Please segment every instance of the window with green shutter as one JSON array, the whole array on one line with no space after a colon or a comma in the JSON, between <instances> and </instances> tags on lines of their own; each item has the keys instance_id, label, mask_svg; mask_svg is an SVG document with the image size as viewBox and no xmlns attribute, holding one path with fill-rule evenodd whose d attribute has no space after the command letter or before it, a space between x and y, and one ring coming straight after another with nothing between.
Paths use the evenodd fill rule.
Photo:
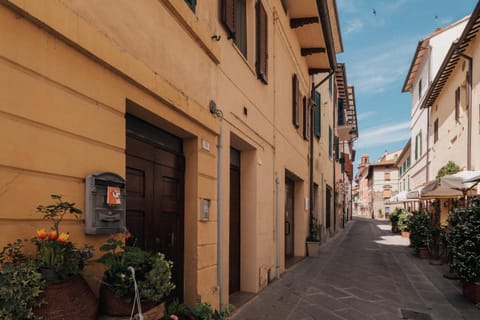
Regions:
<instances>
[{"instance_id":1,"label":"window with green shutter","mask_svg":"<svg viewBox=\"0 0 480 320\"><path fill-rule=\"evenodd\" d=\"M329 157L332 158L333 152L333 143L332 138L333 140L332 133L332 129L333 128L329 127Z\"/></svg>"},{"instance_id":2,"label":"window with green shutter","mask_svg":"<svg viewBox=\"0 0 480 320\"><path fill-rule=\"evenodd\" d=\"M268 19L266 11L263 6L260 0L256 4L256 68L257 78L267 85L268 82Z\"/></svg>"},{"instance_id":3,"label":"window with green shutter","mask_svg":"<svg viewBox=\"0 0 480 320\"><path fill-rule=\"evenodd\" d=\"M314 133L319 139L321 136L321 107L320 109L321 103L321 98L320 93L315 91L315 104L316 106L314 110Z\"/></svg>"},{"instance_id":4,"label":"window with green shutter","mask_svg":"<svg viewBox=\"0 0 480 320\"><path fill-rule=\"evenodd\" d=\"M334 139L335 156L335 160L339 160L340 159L339 148L339 137L335 136Z\"/></svg>"},{"instance_id":5,"label":"window with green shutter","mask_svg":"<svg viewBox=\"0 0 480 320\"><path fill-rule=\"evenodd\" d=\"M308 141L310 137L310 114L309 105L307 97L304 96L303 99L303 138Z\"/></svg>"},{"instance_id":6,"label":"window with green shutter","mask_svg":"<svg viewBox=\"0 0 480 320\"><path fill-rule=\"evenodd\" d=\"M293 74L292 79L292 121L295 128L299 128L300 126L300 109L299 102L300 98L299 87L299 82L298 78L296 74Z\"/></svg>"}]
</instances>

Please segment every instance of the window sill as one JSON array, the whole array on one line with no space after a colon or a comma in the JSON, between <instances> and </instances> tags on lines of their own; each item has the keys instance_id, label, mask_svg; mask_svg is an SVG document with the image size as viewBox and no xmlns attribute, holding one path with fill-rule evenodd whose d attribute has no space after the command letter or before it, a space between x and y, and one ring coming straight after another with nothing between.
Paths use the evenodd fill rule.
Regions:
<instances>
[{"instance_id":1,"label":"window sill","mask_svg":"<svg viewBox=\"0 0 480 320\"><path fill-rule=\"evenodd\" d=\"M244 55L242 51L238 48L233 40L231 40L232 45L233 47L236 51L240 57L244 62L250 70L255 77L257 76L255 68L252 66L248 60Z\"/></svg>"}]
</instances>

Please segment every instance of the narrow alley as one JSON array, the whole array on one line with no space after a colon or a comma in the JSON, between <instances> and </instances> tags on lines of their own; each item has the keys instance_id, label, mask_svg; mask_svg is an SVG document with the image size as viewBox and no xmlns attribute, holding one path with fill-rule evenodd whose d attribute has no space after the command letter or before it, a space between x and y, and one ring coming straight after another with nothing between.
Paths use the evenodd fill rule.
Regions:
<instances>
[{"instance_id":1,"label":"narrow alley","mask_svg":"<svg viewBox=\"0 0 480 320\"><path fill-rule=\"evenodd\" d=\"M445 279L442 274L449 268L445 265L433 265L427 260L414 257L412 248L408 247L408 240L398 235L393 235L387 222L368 219L356 218L347 227L344 232L337 235L323 247L321 254L317 257L308 257L284 273L281 279L269 286L251 301L239 309L233 320L250 319L399 319L431 320L440 319L480 319L480 310L463 298L458 281Z\"/></svg>"}]
</instances>

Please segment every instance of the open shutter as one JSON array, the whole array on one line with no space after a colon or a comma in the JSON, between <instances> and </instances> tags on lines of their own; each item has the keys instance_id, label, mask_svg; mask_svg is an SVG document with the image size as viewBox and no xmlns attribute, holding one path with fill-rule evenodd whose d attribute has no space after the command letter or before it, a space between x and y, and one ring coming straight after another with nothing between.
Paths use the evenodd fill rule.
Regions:
<instances>
[{"instance_id":1,"label":"open shutter","mask_svg":"<svg viewBox=\"0 0 480 320\"><path fill-rule=\"evenodd\" d=\"M315 104L316 106L314 112L314 133L319 139L321 136L321 107L320 109L321 103L321 98L320 93L315 91Z\"/></svg>"},{"instance_id":2,"label":"open shutter","mask_svg":"<svg viewBox=\"0 0 480 320\"><path fill-rule=\"evenodd\" d=\"M220 0L221 8L221 21L226 30L228 34L228 38L231 39L231 38L235 38L236 27L235 26L235 0Z\"/></svg>"},{"instance_id":3,"label":"open shutter","mask_svg":"<svg viewBox=\"0 0 480 320\"><path fill-rule=\"evenodd\" d=\"M266 12L261 1L257 1L256 6L256 70L258 79L259 79L266 84L268 83L268 75L267 77L268 69L268 32L267 28L268 24Z\"/></svg>"},{"instance_id":4,"label":"open shutter","mask_svg":"<svg viewBox=\"0 0 480 320\"><path fill-rule=\"evenodd\" d=\"M334 139L335 156L335 160L338 161L340 159L339 148L339 137L335 136Z\"/></svg>"},{"instance_id":5,"label":"open shutter","mask_svg":"<svg viewBox=\"0 0 480 320\"><path fill-rule=\"evenodd\" d=\"M293 125L298 129L300 125L299 112L299 82L298 78L296 74L295 73L292 77L292 119Z\"/></svg>"},{"instance_id":6,"label":"open shutter","mask_svg":"<svg viewBox=\"0 0 480 320\"><path fill-rule=\"evenodd\" d=\"M303 100L303 137L305 140L309 140L310 136L310 112L308 104L308 99L304 95Z\"/></svg>"}]
</instances>

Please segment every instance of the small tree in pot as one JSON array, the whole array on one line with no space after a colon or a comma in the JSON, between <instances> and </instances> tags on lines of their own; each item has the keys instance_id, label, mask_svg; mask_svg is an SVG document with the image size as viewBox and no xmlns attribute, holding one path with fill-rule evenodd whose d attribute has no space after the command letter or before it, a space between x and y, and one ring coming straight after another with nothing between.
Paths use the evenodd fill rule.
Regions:
<instances>
[{"instance_id":1,"label":"small tree in pot","mask_svg":"<svg viewBox=\"0 0 480 320\"><path fill-rule=\"evenodd\" d=\"M400 232L401 232L403 237L408 237L409 228L408 225L412 217L412 214L404 209L399 209L398 222L398 228Z\"/></svg>"},{"instance_id":2,"label":"small tree in pot","mask_svg":"<svg viewBox=\"0 0 480 320\"><path fill-rule=\"evenodd\" d=\"M471 200L468 208L457 209L450 213L449 220L449 231L447 237L448 246L451 253L450 266L456 273L463 283L463 291L465 296L470 300L476 303L480 303L480 287L478 283L480 283L480 198Z\"/></svg>"},{"instance_id":3,"label":"small tree in pot","mask_svg":"<svg viewBox=\"0 0 480 320\"><path fill-rule=\"evenodd\" d=\"M413 215L408 224L408 228L410 233L410 241L412 245L416 250L418 255L423 258L427 257L430 249L432 245L432 228L430 216L427 212L423 212Z\"/></svg>"},{"instance_id":4,"label":"small tree in pot","mask_svg":"<svg viewBox=\"0 0 480 320\"><path fill-rule=\"evenodd\" d=\"M389 218L391 225L392 229L391 229L393 233L398 233L399 231L398 225L400 210L400 208L395 208L389 216Z\"/></svg>"}]
</instances>

